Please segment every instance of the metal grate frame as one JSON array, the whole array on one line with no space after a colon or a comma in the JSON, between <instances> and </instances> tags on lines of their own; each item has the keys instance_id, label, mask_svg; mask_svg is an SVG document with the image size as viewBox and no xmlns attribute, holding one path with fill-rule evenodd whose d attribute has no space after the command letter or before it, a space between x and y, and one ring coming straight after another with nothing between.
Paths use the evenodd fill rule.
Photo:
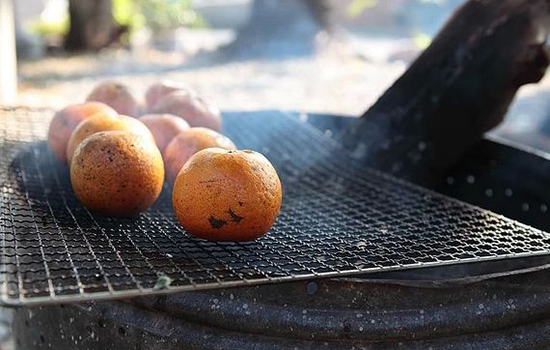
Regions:
<instances>
[{"instance_id":1,"label":"metal grate frame","mask_svg":"<svg viewBox=\"0 0 550 350\"><path fill-rule=\"evenodd\" d=\"M1 304L5 306L22 306L116 298L336 276L549 254L550 236L544 232L366 168L346 158L336 143L313 128L280 112L232 113L225 115L225 131L240 148L254 149L265 154L279 171L284 186L284 202L280 217L268 235L249 243L211 242L191 237L179 226L172 212L170 189L166 186L160 198L151 209L136 218L112 218L92 213L78 203L72 192L66 167L55 160L44 140L51 111L18 108L0 110L0 172ZM155 288L160 276L170 276L171 285Z\"/></svg>"}]
</instances>

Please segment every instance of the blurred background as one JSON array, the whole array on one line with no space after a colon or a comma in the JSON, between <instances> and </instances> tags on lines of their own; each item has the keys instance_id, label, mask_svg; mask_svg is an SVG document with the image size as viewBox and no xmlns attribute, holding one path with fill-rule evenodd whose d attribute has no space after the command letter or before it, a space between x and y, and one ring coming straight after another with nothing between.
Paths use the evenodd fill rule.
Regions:
<instances>
[{"instance_id":1,"label":"blurred background","mask_svg":"<svg viewBox=\"0 0 550 350\"><path fill-rule=\"evenodd\" d=\"M100 80L115 79L127 83L137 96L141 96L150 84L161 79L169 79L186 83L223 110L254 110L277 109L359 116L401 75L422 50L429 45L433 37L463 0L128 0L0 0L0 16L9 4L13 8L16 40L18 85L17 93L9 104L20 106L61 108L66 105L81 102ZM550 153L550 77L545 77L541 83L522 88L505 122L492 133ZM0 311L0 349L9 349L9 314ZM6 21L6 17L0 17L0 34ZM5 46L0 44L0 55L6 52Z\"/></svg>"},{"instance_id":2,"label":"blurred background","mask_svg":"<svg viewBox=\"0 0 550 350\"><path fill-rule=\"evenodd\" d=\"M376 100L430 42L432 38L463 0L153 0L14 0L19 84L15 105L59 107L72 103L81 102L98 81L112 78L128 83L138 97L154 81L165 78L187 83L223 110L283 109L358 116ZM549 97L550 77L541 83L523 88L505 123L496 133L550 152L550 101Z\"/></svg>"}]
</instances>

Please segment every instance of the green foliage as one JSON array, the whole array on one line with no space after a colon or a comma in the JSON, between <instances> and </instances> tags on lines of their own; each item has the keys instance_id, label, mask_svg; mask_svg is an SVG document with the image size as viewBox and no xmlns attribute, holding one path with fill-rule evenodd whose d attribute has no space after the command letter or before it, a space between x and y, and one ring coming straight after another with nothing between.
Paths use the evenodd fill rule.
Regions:
<instances>
[{"instance_id":1,"label":"green foliage","mask_svg":"<svg viewBox=\"0 0 550 350\"><path fill-rule=\"evenodd\" d=\"M131 32L146 26L154 31L159 31L181 27L201 28L206 26L206 21L194 11L191 6L191 0L112 0L112 13L115 20L118 24L128 26ZM64 35L68 32L70 24L68 13L61 17L57 16L53 19L38 19L29 25L30 32L40 35Z\"/></svg>"},{"instance_id":2,"label":"green foliage","mask_svg":"<svg viewBox=\"0 0 550 350\"><path fill-rule=\"evenodd\" d=\"M415 46L420 49L425 49L431 44L432 38L431 36L425 33L419 32L421 31L416 31L413 35L412 39Z\"/></svg>"},{"instance_id":3,"label":"green foliage","mask_svg":"<svg viewBox=\"0 0 550 350\"><path fill-rule=\"evenodd\" d=\"M29 29L32 33L40 35L64 35L68 30L69 26L69 22L68 17L56 23L41 21L39 20L30 24Z\"/></svg>"},{"instance_id":4,"label":"green foliage","mask_svg":"<svg viewBox=\"0 0 550 350\"><path fill-rule=\"evenodd\" d=\"M151 30L158 31L180 27L189 27L194 28L201 27L205 27L206 23L191 7L191 0L135 0L136 12L142 15L145 23ZM130 0L116 0L119 1L132 1Z\"/></svg>"},{"instance_id":5,"label":"green foliage","mask_svg":"<svg viewBox=\"0 0 550 350\"><path fill-rule=\"evenodd\" d=\"M347 8L347 12L349 16L354 17L356 17L360 15L367 9L376 6L377 2L377 0L355 0L351 2Z\"/></svg>"},{"instance_id":6,"label":"green foliage","mask_svg":"<svg viewBox=\"0 0 550 350\"><path fill-rule=\"evenodd\" d=\"M142 14L137 11L137 7L134 0L112 0L113 16L115 20L119 24L128 26L132 28L141 27L144 23L144 19Z\"/></svg>"},{"instance_id":7,"label":"green foliage","mask_svg":"<svg viewBox=\"0 0 550 350\"><path fill-rule=\"evenodd\" d=\"M118 24L129 26L133 30L146 26L155 31L180 27L205 27L206 23L191 7L191 0L113 0L113 15Z\"/></svg>"}]
</instances>

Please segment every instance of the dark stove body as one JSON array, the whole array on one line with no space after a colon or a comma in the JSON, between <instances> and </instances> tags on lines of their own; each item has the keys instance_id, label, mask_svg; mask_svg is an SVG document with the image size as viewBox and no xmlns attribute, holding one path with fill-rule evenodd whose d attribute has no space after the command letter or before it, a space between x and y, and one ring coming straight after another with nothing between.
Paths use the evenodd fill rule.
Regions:
<instances>
[{"instance_id":1,"label":"dark stove body","mask_svg":"<svg viewBox=\"0 0 550 350\"><path fill-rule=\"evenodd\" d=\"M135 299L129 301L92 303L16 310L14 324L15 339L19 349L302 349L486 349L547 349L550 338L550 278L546 270L550 257L426 269L403 272L380 273L359 278L331 279L239 288ZM549 225L546 203L550 203L549 180L550 169L548 160L513 147L485 139L444 180L437 190L548 231ZM308 121L330 134L347 125L348 119L313 116Z\"/></svg>"},{"instance_id":2,"label":"dark stove body","mask_svg":"<svg viewBox=\"0 0 550 350\"><path fill-rule=\"evenodd\" d=\"M403 280L400 286L395 276L392 281L365 279L331 279L312 282L301 282L204 292L193 292L162 297L144 298L126 302L111 302L17 310L15 320L16 341L20 349L284 349L435 349L547 349L550 335L550 291L537 288L550 282L547 270L509 277L499 278L464 285L424 286Z\"/></svg>"},{"instance_id":3,"label":"dark stove body","mask_svg":"<svg viewBox=\"0 0 550 350\"><path fill-rule=\"evenodd\" d=\"M476 144L450 172L447 177L442 178L440 183L434 183L433 189L449 196L481 207L543 230L550 231L549 209L550 194L550 148L545 152L524 146L501 138L497 135L491 135ZM355 119L351 117L335 117L327 115L308 115L307 122L322 130L329 135L338 135L339 131L344 129ZM540 130L542 136L550 141L550 131ZM529 140L518 137L523 143L530 144Z\"/></svg>"}]
</instances>

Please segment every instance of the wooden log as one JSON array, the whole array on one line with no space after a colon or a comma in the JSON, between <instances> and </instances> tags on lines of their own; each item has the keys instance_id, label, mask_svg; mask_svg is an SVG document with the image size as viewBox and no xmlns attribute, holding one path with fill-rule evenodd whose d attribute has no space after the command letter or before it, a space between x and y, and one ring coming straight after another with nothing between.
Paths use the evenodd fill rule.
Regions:
<instances>
[{"instance_id":1,"label":"wooden log","mask_svg":"<svg viewBox=\"0 0 550 350\"><path fill-rule=\"evenodd\" d=\"M0 104L14 104L16 99L17 83L16 47L15 42L14 10L12 0L0 0Z\"/></svg>"},{"instance_id":2,"label":"wooden log","mask_svg":"<svg viewBox=\"0 0 550 350\"><path fill-rule=\"evenodd\" d=\"M341 140L350 150L354 157L363 159L371 166L420 183L430 183L437 180L486 132L501 122L519 87L525 84L537 82L542 78L549 63L549 57L545 44L550 22L550 4L544 0L470 0L458 9L429 46L401 77L396 81L370 109L341 135Z\"/></svg>"}]
</instances>

